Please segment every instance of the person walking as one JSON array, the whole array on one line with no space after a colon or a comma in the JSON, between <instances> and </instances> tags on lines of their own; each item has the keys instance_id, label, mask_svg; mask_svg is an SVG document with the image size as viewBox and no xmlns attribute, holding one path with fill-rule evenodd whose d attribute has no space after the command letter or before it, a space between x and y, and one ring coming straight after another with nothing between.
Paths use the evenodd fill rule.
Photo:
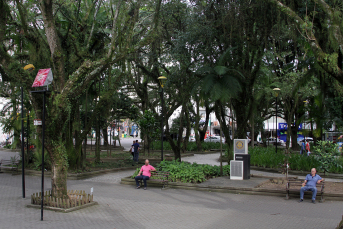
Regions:
<instances>
[{"instance_id":1,"label":"person walking","mask_svg":"<svg viewBox=\"0 0 343 229\"><path fill-rule=\"evenodd\" d=\"M140 171L136 177L135 178L137 189L141 188L140 187L139 182L141 180L143 180L144 184L144 190L148 189L147 188L147 182L146 182L151 176L151 172L157 170L154 167L149 164L149 160L147 158L145 161L145 164L141 167Z\"/></svg>"},{"instance_id":2,"label":"person walking","mask_svg":"<svg viewBox=\"0 0 343 229\"><path fill-rule=\"evenodd\" d=\"M133 141L133 145L132 143L130 150L128 151L130 152L132 156L132 160L133 160L134 154L134 147L135 141ZM133 164L132 163L132 165L133 165Z\"/></svg>"},{"instance_id":3,"label":"person walking","mask_svg":"<svg viewBox=\"0 0 343 229\"><path fill-rule=\"evenodd\" d=\"M138 163L139 154L139 150L140 146L138 143L138 140L136 140L136 141L133 145L134 154L133 155L133 161Z\"/></svg>"},{"instance_id":4,"label":"person walking","mask_svg":"<svg viewBox=\"0 0 343 229\"><path fill-rule=\"evenodd\" d=\"M305 190L306 191L312 191L312 203L315 204L315 200L317 192L316 184L318 184L324 180L320 177L320 176L316 174L316 169L314 168L311 169L311 174L307 174L307 175L304 182L302 184L303 187L300 190L300 198L299 202L302 202L303 200Z\"/></svg>"}]
</instances>

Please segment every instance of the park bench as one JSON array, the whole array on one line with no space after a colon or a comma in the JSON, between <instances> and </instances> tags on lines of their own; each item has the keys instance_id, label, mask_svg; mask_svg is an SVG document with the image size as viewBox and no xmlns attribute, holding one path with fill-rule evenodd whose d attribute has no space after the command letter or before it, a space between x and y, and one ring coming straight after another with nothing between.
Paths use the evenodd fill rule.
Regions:
<instances>
[{"instance_id":1,"label":"park bench","mask_svg":"<svg viewBox=\"0 0 343 229\"><path fill-rule=\"evenodd\" d=\"M169 172L163 171L153 171L155 172L151 172L151 178L150 176L149 180L159 182L163 184L163 190L165 187L165 185L169 187L168 184L168 182ZM140 180L140 186L143 186L143 180Z\"/></svg>"},{"instance_id":2,"label":"park bench","mask_svg":"<svg viewBox=\"0 0 343 229\"><path fill-rule=\"evenodd\" d=\"M291 191L300 193L300 190L302 186L303 180L297 179L289 179L287 180L286 189L286 199L289 199L290 193ZM316 184L317 190L317 195L320 195L321 197L320 203L324 201L324 193L325 181L323 180L320 184ZM306 191L309 192L311 191Z\"/></svg>"},{"instance_id":3,"label":"park bench","mask_svg":"<svg viewBox=\"0 0 343 229\"><path fill-rule=\"evenodd\" d=\"M1 168L6 168L15 169L18 173L18 170L19 160L15 159L8 160L2 159L0 161L0 171L1 173Z\"/></svg>"}]
</instances>

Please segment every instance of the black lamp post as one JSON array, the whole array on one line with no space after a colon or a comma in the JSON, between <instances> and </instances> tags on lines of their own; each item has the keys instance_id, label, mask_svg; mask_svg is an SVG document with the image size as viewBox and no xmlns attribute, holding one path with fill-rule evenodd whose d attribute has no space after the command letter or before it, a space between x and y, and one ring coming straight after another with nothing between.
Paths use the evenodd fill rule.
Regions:
<instances>
[{"instance_id":1,"label":"black lamp post","mask_svg":"<svg viewBox=\"0 0 343 229\"><path fill-rule=\"evenodd\" d=\"M25 173L24 168L25 164L24 141L24 111L23 102L24 98L23 91L23 87L21 87L21 145L22 163L22 194L24 199L25 197Z\"/></svg>"},{"instance_id":2,"label":"black lamp post","mask_svg":"<svg viewBox=\"0 0 343 229\"><path fill-rule=\"evenodd\" d=\"M34 93L43 94L43 98L42 119L42 124L41 122L42 128L42 165L41 170L42 168L41 187L41 221L43 221L43 217L44 197L44 158L45 138L45 119L46 107L45 109L46 101L46 94L50 94L51 93L48 88L49 84L51 84L53 78L52 74L51 69L40 69L38 73L32 86L33 87L43 87L43 89L41 90L31 91L31 93Z\"/></svg>"},{"instance_id":3,"label":"black lamp post","mask_svg":"<svg viewBox=\"0 0 343 229\"><path fill-rule=\"evenodd\" d=\"M276 130L276 143L275 141L276 147L276 154L277 152L277 142L278 144L277 139L277 99L280 89L281 88L274 88L273 90L275 94L276 102L275 104L276 108L276 124L275 122Z\"/></svg>"},{"instance_id":4,"label":"black lamp post","mask_svg":"<svg viewBox=\"0 0 343 229\"><path fill-rule=\"evenodd\" d=\"M159 78L158 76L159 83L160 81L161 89L161 161L163 161L163 126L164 128L163 121L163 105L164 103L163 98L164 96L163 91L164 85L167 79L165 76L160 76Z\"/></svg>"}]
</instances>

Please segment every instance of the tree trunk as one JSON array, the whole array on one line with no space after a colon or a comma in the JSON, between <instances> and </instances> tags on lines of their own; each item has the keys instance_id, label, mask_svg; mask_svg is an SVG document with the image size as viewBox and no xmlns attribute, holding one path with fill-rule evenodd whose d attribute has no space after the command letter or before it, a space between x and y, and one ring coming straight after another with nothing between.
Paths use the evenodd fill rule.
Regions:
<instances>
[{"instance_id":1,"label":"tree trunk","mask_svg":"<svg viewBox=\"0 0 343 229\"><path fill-rule=\"evenodd\" d=\"M108 137L107 126L106 128L102 128L103 137L104 141L104 146L107 146L108 144Z\"/></svg>"},{"instance_id":2,"label":"tree trunk","mask_svg":"<svg viewBox=\"0 0 343 229\"><path fill-rule=\"evenodd\" d=\"M178 158L181 162L181 158L180 147L182 138L183 126L183 120L184 112L185 108L183 107L186 105L182 105L182 109L180 115L180 125L178 135L179 135L177 140L177 144L176 145L174 141L170 136L168 120L166 123L166 136L174 153L175 160L178 160Z\"/></svg>"},{"instance_id":3,"label":"tree trunk","mask_svg":"<svg viewBox=\"0 0 343 229\"><path fill-rule=\"evenodd\" d=\"M52 195L55 197L62 197L62 196L67 194L67 179L68 163L66 155L66 149L62 142L57 145L51 146L53 145L47 144L46 147L50 155L51 161L51 179Z\"/></svg>"},{"instance_id":4,"label":"tree trunk","mask_svg":"<svg viewBox=\"0 0 343 229\"><path fill-rule=\"evenodd\" d=\"M95 155L95 160L96 162L100 162L100 143L101 145L100 140L101 140L100 135L100 127L97 122L96 129L96 142L95 146L96 144Z\"/></svg>"},{"instance_id":5,"label":"tree trunk","mask_svg":"<svg viewBox=\"0 0 343 229\"><path fill-rule=\"evenodd\" d=\"M254 148L255 137L255 133L254 130L255 132L254 119L254 115L252 115L251 118L251 147Z\"/></svg>"},{"instance_id":6,"label":"tree trunk","mask_svg":"<svg viewBox=\"0 0 343 229\"><path fill-rule=\"evenodd\" d=\"M190 121L189 112L187 106L186 107L185 112L186 124L187 122L186 131L186 135L184 139L182 149L182 153L185 153L187 149L188 141L189 143L189 138L191 130L191 125Z\"/></svg>"},{"instance_id":7,"label":"tree trunk","mask_svg":"<svg viewBox=\"0 0 343 229\"><path fill-rule=\"evenodd\" d=\"M199 152L202 152L203 151L200 139L199 130L200 115L199 112L199 99L200 98L196 97L196 106L197 112L196 110L195 125L194 130L197 147L197 151Z\"/></svg>"},{"instance_id":8,"label":"tree trunk","mask_svg":"<svg viewBox=\"0 0 343 229\"><path fill-rule=\"evenodd\" d=\"M292 125L291 128L289 128L287 129L291 129L291 133L292 145L292 150L297 151L299 148L297 141L297 136L298 126L296 125Z\"/></svg>"},{"instance_id":9,"label":"tree trunk","mask_svg":"<svg viewBox=\"0 0 343 229\"><path fill-rule=\"evenodd\" d=\"M233 153L231 149L232 145L232 141L230 137L230 132L229 127L226 122L226 117L225 108L221 102L220 101L216 101L215 112L216 116L220 123L221 131L221 135L223 132L226 140L226 144L228 145L229 152L229 156L228 161L233 160Z\"/></svg>"}]
</instances>

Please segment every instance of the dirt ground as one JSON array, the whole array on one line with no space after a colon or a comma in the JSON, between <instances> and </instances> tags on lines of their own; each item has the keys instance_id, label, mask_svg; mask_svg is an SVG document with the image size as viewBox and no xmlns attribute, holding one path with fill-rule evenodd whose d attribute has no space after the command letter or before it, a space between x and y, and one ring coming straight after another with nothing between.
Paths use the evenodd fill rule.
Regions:
<instances>
[{"instance_id":1,"label":"dirt ground","mask_svg":"<svg viewBox=\"0 0 343 229\"><path fill-rule=\"evenodd\" d=\"M286 188L286 183L285 181L270 179L270 180L264 183L257 186L257 188L272 189L281 190L285 190ZM329 182L325 181L324 192L327 193L336 193L343 194L343 182ZM301 186L298 186L299 190ZM318 186L317 187L318 189Z\"/></svg>"}]
</instances>

